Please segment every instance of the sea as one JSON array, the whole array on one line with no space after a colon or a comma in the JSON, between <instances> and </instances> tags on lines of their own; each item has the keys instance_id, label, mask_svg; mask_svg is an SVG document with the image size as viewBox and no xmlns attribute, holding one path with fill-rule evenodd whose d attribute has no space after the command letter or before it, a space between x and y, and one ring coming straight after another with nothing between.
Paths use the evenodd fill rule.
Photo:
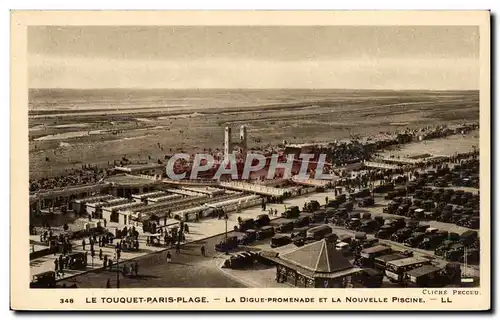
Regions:
<instances>
[{"instance_id":1,"label":"sea","mask_svg":"<svg viewBox=\"0 0 500 320\"><path fill-rule=\"evenodd\" d=\"M434 99L439 98L453 99L468 96L474 98L478 96L478 91L410 91L323 89L45 89L35 88L29 90L29 114L34 115L76 111L83 112L106 112L110 110L145 109L168 111L176 111L183 110L190 111L216 108L231 109L268 106L291 106L298 104L332 101L361 101L392 100L397 101L402 98Z\"/></svg>"}]
</instances>

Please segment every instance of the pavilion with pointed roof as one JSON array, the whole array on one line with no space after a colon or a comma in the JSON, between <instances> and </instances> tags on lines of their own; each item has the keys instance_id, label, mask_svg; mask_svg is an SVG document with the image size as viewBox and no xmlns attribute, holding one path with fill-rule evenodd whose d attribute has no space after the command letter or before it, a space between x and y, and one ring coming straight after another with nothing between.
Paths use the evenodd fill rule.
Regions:
<instances>
[{"instance_id":1,"label":"pavilion with pointed roof","mask_svg":"<svg viewBox=\"0 0 500 320\"><path fill-rule=\"evenodd\" d=\"M350 277L359 273L361 269L354 267L349 261L341 252L336 250L335 245L329 241L323 239L298 248L292 251L280 254L272 260L277 264L277 276L276 278L278 282L287 282L297 287L318 287L325 288L346 287L350 282Z\"/></svg>"}]
</instances>

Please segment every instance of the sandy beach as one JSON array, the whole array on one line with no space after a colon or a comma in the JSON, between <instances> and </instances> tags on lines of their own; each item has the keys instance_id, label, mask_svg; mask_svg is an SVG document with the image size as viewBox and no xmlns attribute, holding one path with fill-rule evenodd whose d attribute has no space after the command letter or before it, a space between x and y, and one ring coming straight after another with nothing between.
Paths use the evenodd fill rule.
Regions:
<instances>
[{"instance_id":1,"label":"sandy beach","mask_svg":"<svg viewBox=\"0 0 500 320\"><path fill-rule=\"evenodd\" d=\"M50 94L50 101L36 94L30 95L30 174L32 178L57 175L70 168L80 168L82 164L103 165L126 156L128 159L154 162L177 151L195 152L223 147L224 127L246 125L250 136L249 147L257 148L281 143L285 140L291 143L325 142L357 136L366 136L383 132L441 124L456 124L479 118L478 93L474 91L452 92L426 91L368 91L294 90L274 91L270 90L229 92L207 90L203 92L188 93L186 98L179 97L179 92L167 92L161 98L156 91L156 99L148 98L146 91L133 99L115 95L114 101L86 92L73 92L74 97ZM185 104L177 108L175 104ZM175 102L173 107L167 106Z\"/></svg>"}]
</instances>

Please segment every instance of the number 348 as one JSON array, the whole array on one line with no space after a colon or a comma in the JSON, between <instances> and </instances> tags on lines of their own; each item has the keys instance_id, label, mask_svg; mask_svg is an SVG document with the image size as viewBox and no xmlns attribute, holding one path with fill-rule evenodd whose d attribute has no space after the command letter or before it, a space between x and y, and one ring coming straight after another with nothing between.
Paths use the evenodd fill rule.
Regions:
<instances>
[{"instance_id":1,"label":"number 348","mask_svg":"<svg viewBox=\"0 0 500 320\"><path fill-rule=\"evenodd\" d=\"M67 303L72 303L75 301L71 298L69 299L60 299L60 303L62 304Z\"/></svg>"}]
</instances>

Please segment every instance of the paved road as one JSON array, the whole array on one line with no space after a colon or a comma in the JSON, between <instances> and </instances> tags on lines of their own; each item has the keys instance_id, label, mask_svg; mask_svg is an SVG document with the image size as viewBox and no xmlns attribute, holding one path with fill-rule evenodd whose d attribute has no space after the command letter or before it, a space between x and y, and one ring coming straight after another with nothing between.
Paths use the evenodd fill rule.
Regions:
<instances>
[{"instance_id":1,"label":"paved road","mask_svg":"<svg viewBox=\"0 0 500 320\"><path fill-rule=\"evenodd\" d=\"M226 276L209 260L217 256L213 249L214 244L224 236L218 236L203 240L198 240L216 233L208 234L204 232L223 231L223 221L215 219L208 219L200 224L200 228L210 230L194 230L200 232L195 242L184 246L183 253L177 257L172 250L173 260L171 264L166 265L166 252L156 252L136 259L139 263L141 277L137 279L126 278L121 281L121 287L240 287L245 285ZM108 278L110 279L112 288L116 286L116 272L97 270L60 282L69 285L76 283L79 287L92 288L104 287ZM323 203L326 195L331 199L335 198L331 192L329 193L311 194L304 197L297 198L287 201L289 205L297 205L302 206L306 199L315 199ZM368 211L375 215L393 216L381 213L385 202L376 201L380 204L372 208L355 209L361 211ZM260 212L259 208L245 210L245 213L236 213L231 215L230 219L234 220L241 215L244 219L247 214L253 217ZM438 223L432 222L431 226L450 231L456 227L451 224ZM210 257L205 258L200 255L199 248L204 241ZM279 212L283 211L283 205L270 205L269 207L277 207ZM287 220L281 218L273 221L275 225ZM393 243L390 245L405 249L401 244ZM342 233L350 233L349 231L342 229ZM478 272L477 267L473 267L474 271Z\"/></svg>"},{"instance_id":2,"label":"paved road","mask_svg":"<svg viewBox=\"0 0 500 320\"><path fill-rule=\"evenodd\" d=\"M140 257L134 260L138 262L139 266L139 278L125 277L121 274L119 275L121 288L145 288L168 287L211 287L232 288L245 287L243 284L227 276L223 273L219 271L215 264L210 262L222 254L214 251L214 245L219 241L223 239L225 235L220 235L207 239L198 241L182 246L181 253L176 255L175 250L169 250L172 256L172 261L167 264L167 251L160 252ZM60 282L60 285L65 284L69 286L76 283L80 288L105 288L107 280L110 279L111 287L116 288L116 271L104 271L100 270L82 274L77 276ZM201 244L205 244L207 257L203 257L200 250Z\"/></svg>"}]
</instances>

